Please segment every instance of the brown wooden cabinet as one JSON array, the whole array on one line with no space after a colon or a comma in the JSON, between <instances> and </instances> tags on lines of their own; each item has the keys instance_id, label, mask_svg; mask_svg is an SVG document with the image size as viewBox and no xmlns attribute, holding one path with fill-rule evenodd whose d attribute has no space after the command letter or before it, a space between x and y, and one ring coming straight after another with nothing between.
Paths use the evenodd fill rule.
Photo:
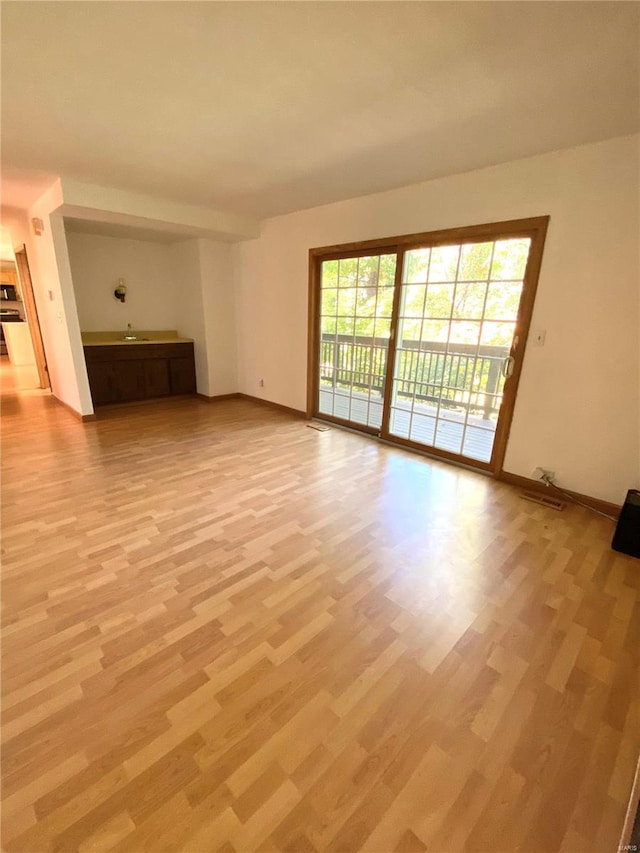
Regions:
<instances>
[{"instance_id":1,"label":"brown wooden cabinet","mask_svg":"<svg viewBox=\"0 0 640 853\"><path fill-rule=\"evenodd\" d=\"M92 397L94 405L99 405L110 403L117 402L117 398L114 362L91 362L87 361L87 368Z\"/></svg>"},{"instance_id":2,"label":"brown wooden cabinet","mask_svg":"<svg viewBox=\"0 0 640 853\"><path fill-rule=\"evenodd\" d=\"M172 361L181 359L174 359L159 358L155 359L146 359L142 362L144 374L145 397L156 397L182 393L176 389L174 389L170 381L170 377L169 366Z\"/></svg>"},{"instance_id":3,"label":"brown wooden cabinet","mask_svg":"<svg viewBox=\"0 0 640 853\"><path fill-rule=\"evenodd\" d=\"M196 389L195 367L193 359L185 358L174 358L169 361L170 377L170 382L174 394L183 394L194 393Z\"/></svg>"},{"instance_id":4,"label":"brown wooden cabinet","mask_svg":"<svg viewBox=\"0 0 640 853\"><path fill-rule=\"evenodd\" d=\"M132 401L165 396L196 393L196 381L193 343L189 342L174 343L158 343L101 345L84 347L85 358L92 397L95 406L111 403Z\"/></svg>"},{"instance_id":5,"label":"brown wooden cabinet","mask_svg":"<svg viewBox=\"0 0 640 853\"><path fill-rule=\"evenodd\" d=\"M5 286L7 285L15 289L17 298L20 299L20 284L16 267L13 261L2 261L0 264L0 289L4 290ZM0 299L4 300L8 300L9 296L4 293L0 293Z\"/></svg>"},{"instance_id":6,"label":"brown wooden cabinet","mask_svg":"<svg viewBox=\"0 0 640 853\"><path fill-rule=\"evenodd\" d=\"M116 395L119 401L130 401L143 399L147 396L145 385L144 364L142 360L114 361Z\"/></svg>"}]
</instances>

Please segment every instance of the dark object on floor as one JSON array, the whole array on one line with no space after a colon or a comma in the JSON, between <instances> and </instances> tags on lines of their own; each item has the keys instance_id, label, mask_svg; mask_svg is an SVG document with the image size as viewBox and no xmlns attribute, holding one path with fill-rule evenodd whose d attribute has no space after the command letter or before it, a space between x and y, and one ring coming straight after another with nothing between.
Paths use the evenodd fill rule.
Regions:
<instances>
[{"instance_id":1,"label":"dark object on floor","mask_svg":"<svg viewBox=\"0 0 640 853\"><path fill-rule=\"evenodd\" d=\"M616 551L640 558L640 490L629 490L620 514L611 547Z\"/></svg>"},{"instance_id":2,"label":"dark object on floor","mask_svg":"<svg viewBox=\"0 0 640 853\"><path fill-rule=\"evenodd\" d=\"M306 426L310 428L314 429L318 431L327 431L331 428L329 427L321 424L315 423L308 423Z\"/></svg>"}]
</instances>

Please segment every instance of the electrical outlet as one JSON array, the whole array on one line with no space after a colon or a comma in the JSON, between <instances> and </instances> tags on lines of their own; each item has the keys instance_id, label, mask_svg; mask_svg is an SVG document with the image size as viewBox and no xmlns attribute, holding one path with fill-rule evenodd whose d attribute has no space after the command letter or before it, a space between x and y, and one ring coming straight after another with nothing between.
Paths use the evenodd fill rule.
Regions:
<instances>
[{"instance_id":1,"label":"electrical outlet","mask_svg":"<svg viewBox=\"0 0 640 853\"><path fill-rule=\"evenodd\" d=\"M533 335L533 342L535 346L542 347L545 345L546 339L546 330L536 330Z\"/></svg>"},{"instance_id":2,"label":"electrical outlet","mask_svg":"<svg viewBox=\"0 0 640 853\"><path fill-rule=\"evenodd\" d=\"M555 483L555 471L541 467L537 467L533 472L533 479L548 483Z\"/></svg>"}]
</instances>

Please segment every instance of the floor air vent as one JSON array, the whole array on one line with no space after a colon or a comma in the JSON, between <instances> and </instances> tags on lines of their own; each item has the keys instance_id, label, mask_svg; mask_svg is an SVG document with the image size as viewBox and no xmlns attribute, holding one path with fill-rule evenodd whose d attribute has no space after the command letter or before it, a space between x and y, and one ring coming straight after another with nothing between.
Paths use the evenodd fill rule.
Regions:
<instances>
[{"instance_id":1,"label":"floor air vent","mask_svg":"<svg viewBox=\"0 0 640 853\"><path fill-rule=\"evenodd\" d=\"M524 499L561 512L565 507L565 503L561 501L541 494L528 492L524 492L519 496Z\"/></svg>"}]
</instances>

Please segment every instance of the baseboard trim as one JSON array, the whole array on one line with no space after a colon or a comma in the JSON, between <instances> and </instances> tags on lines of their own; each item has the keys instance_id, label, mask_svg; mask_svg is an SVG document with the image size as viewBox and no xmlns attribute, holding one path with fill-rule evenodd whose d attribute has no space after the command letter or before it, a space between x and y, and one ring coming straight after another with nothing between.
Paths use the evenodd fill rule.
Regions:
<instances>
[{"instance_id":1,"label":"baseboard trim","mask_svg":"<svg viewBox=\"0 0 640 853\"><path fill-rule=\"evenodd\" d=\"M552 494L555 497L561 498L562 494L551 487L545 486L542 482L508 472L503 471L496 475L497 479L519 488L538 493L542 493L548 496ZM564 490L570 495L594 509L607 514L617 517L621 510L621 506L590 496L565 489Z\"/></svg>"},{"instance_id":2,"label":"baseboard trim","mask_svg":"<svg viewBox=\"0 0 640 853\"><path fill-rule=\"evenodd\" d=\"M201 393L197 391L196 397L208 403L213 403L215 402L233 399L237 399L242 396L239 392L235 392L226 394L209 396Z\"/></svg>"},{"instance_id":3,"label":"baseboard trim","mask_svg":"<svg viewBox=\"0 0 640 853\"><path fill-rule=\"evenodd\" d=\"M52 394L53 399L71 413L74 417L82 422L88 422L96 420L96 414L84 415L79 412L67 403L59 398L54 394Z\"/></svg>"},{"instance_id":4,"label":"baseboard trim","mask_svg":"<svg viewBox=\"0 0 640 853\"><path fill-rule=\"evenodd\" d=\"M112 410L122 409L140 406L155 405L162 402L177 401L182 401L188 399L194 399L195 393L189 393L178 395L171 395L133 400L96 404L96 413L92 419L99 419L101 415Z\"/></svg>"},{"instance_id":5,"label":"baseboard trim","mask_svg":"<svg viewBox=\"0 0 640 853\"><path fill-rule=\"evenodd\" d=\"M297 418L308 419L305 411L299 410L271 401L242 393L238 393L238 398L245 399L272 409L286 413Z\"/></svg>"},{"instance_id":6,"label":"baseboard trim","mask_svg":"<svg viewBox=\"0 0 640 853\"><path fill-rule=\"evenodd\" d=\"M211 396L199 393L195 395L204 402L211 403L235 399L243 399L294 416L294 417L307 419L306 412L282 405L278 403L261 398L239 392Z\"/></svg>"}]
</instances>

